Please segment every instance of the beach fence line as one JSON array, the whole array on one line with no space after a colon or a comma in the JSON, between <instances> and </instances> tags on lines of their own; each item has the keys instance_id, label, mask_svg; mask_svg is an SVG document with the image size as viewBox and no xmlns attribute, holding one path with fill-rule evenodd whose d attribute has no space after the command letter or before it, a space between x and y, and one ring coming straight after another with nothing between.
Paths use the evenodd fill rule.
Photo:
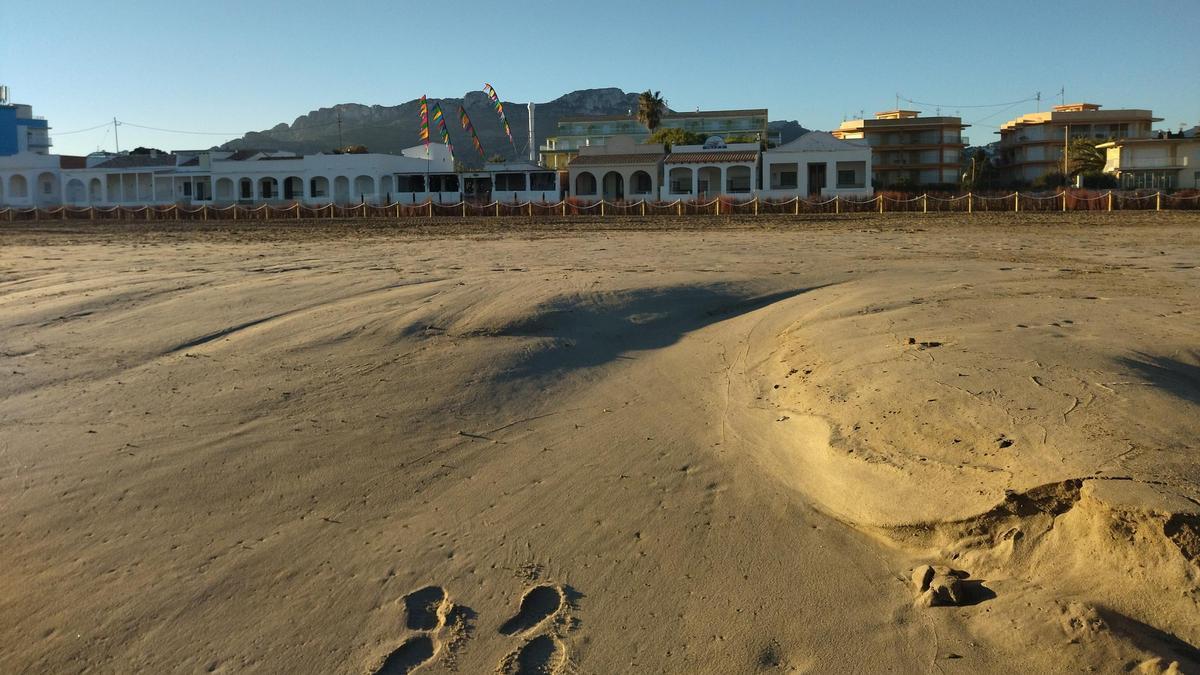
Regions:
<instances>
[{"instance_id":1,"label":"beach fence line","mask_svg":"<svg viewBox=\"0 0 1200 675\"><path fill-rule=\"evenodd\" d=\"M823 200L801 199L775 200L759 197L743 200L727 196L704 200L647 201L598 201L570 198L557 202L506 202L408 203L309 206L305 204L245 206L240 205L218 206L149 205L141 206L25 208L11 207L0 209L0 222L83 221L270 221L340 219L402 219L439 217L584 216L789 215L818 214L960 213L1031 212L1200 210L1200 189L1174 193L1065 190L1054 194L1022 193L993 194L969 193L960 195L926 194L914 196L882 192L869 199L852 199L839 196Z\"/></svg>"}]
</instances>

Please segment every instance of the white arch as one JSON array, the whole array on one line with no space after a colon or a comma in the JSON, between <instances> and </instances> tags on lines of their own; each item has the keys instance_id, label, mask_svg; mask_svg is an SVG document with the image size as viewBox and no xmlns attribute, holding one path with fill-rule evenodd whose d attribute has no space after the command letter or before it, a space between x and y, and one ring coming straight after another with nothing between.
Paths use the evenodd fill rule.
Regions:
<instances>
[{"instance_id":1,"label":"white arch","mask_svg":"<svg viewBox=\"0 0 1200 675\"><path fill-rule=\"evenodd\" d=\"M725 192L729 194L741 194L751 192L753 187L752 172L750 166L740 165L730 166L726 171L726 179Z\"/></svg>"},{"instance_id":2,"label":"white arch","mask_svg":"<svg viewBox=\"0 0 1200 675\"><path fill-rule=\"evenodd\" d=\"M643 170L635 170L630 177L627 186L628 194L646 195L653 192L653 181L649 173Z\"/></svg>"},{"instance_id":3,"label":"white arch","mask_svg":"<svg viewBox=\"0 0 1200 675\"><path fill-rule=\"evenodd\" d=\"M233 180L227 177L217 178L214 188L214 200L220 202L230 202L235 200L235 188Z\"/></svg>"},{"instance_id":4,"label":"white arch","mask_svg":"<svg viewBox=\"0 0 1200 675\"><path fill-rule=\"evenodd\" d=\"M357 199L368 196L373 196L375 192L375 179L367 175L358 175L354 181L354 186L353 197Z\"/></svg>"},{"instance_id":5,"label":"white arch","mask_svg":"<svg viewBox=\"0 0 1200 675\"><path fill-rule=\"evenodd\" d=\"M34 196L35 201L44 204L49 204L61 202L61 189L59 176L49 171L39 174L35 183L36 194Z\"/></svg>"},{"instance_id":6,"label":"white arch","mask_svg":"<svg viewBox=\"0 0 1200 675\"><path fill-rule=\"evenodd\" d=\"M281 196L285 199L290 200L303 200L305 196L304 183L303 179L297 176L288 176L282 182Z\"/></svg>"},{"instance_id":7,"label":"white arch","mask_svg":"<svg viewBox=\"0 0 1200 675\"><path fill-rule=\"evenodd\" d=\"M28 198L28 179L22 174L15 174L10 178L9 185L9 192L12 199L23 199Z\"/></svg>"},{"instance_id":8,"label":"white arch","mask_svg":"<svg viewBox=\"0 0 1200 675\"><path fill-rule=\"evenodd\" d=\"M72 178L67 181L65 192L65 202L74 205L80 205L86 202L85 187L83 181L77 178Z\"/></svg>"},{"instance_id":9,"label":"white arch","mask_svg":"<svg viewBox=\"0 0 1200 675\"><path fill-rule=\"evenodd\" d=\"M350 198L350 181L348 177L344 176L337 176L334 180L334 197L336 202L344 204L348 202Z\"/></svg>"},{"instance_id":10,"label":"white arch","mask_svg":"<svg viewBox=\"0 0 1200 675\"><path fill-rule=\"evenodd\" d=\"M668 183L670 194L687 194L691 193L693 186L693 172L691 168L685 167L674 167L669 171L668 178Z\"/></svg>"},{"instance_id":11,"label":"white arch","mask_svg":"<svg viewBox=\"0 0 1200 675\"><path fill-rule=\"evenodd\" d=\"M104 202L103 184L97 176L90 179L88 186L88 199L90 203L95 204Z\"/></svg>"},{"instance_id":12,"label":"white arch","mask_svg":"<svg viewBox=\"0 0 1200 675\"><path fill-rule=\"evenodd\" d=\"M578 174L575 181L575 194L578 196L591 196L596 194L597 190L597 179L591 172L585 171Z\"/></svg>"},{"instance_id":13,"label":"white arch","mask_svg":"<svg viewBox=\"0 0 1200 675\"><path fill-rule=\"evenodd\" d=\"M313 176L309 182L309 190L308 195L310 199L331 199L330 186L330 182L328 178L324 176Z\"/></svg>"}]
</instances>

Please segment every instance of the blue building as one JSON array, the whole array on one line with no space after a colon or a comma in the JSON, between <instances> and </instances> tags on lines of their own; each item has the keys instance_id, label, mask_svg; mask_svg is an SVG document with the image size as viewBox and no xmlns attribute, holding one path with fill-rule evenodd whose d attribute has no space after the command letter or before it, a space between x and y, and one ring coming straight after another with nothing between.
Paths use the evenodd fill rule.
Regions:
<instances>
[{"instance_id":1,"label":"blue building","mask_svg":"<svg viewBox=\"0 0 1200 675\"><path fill-rule=\"evenodd\" d=\"M20 153L29 152L37 154L47 154L51 145L48 133L49 127L46 119L33 117L31 105L9 104L7 97L7 88L0 86L0 156L12 156Z\"/></svg>"}]
</instances>

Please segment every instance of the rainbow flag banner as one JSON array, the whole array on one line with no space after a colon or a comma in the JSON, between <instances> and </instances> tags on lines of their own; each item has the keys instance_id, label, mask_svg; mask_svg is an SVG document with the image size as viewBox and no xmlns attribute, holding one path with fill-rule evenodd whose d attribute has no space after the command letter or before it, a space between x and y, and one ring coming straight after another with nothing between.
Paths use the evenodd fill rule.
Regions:
<instances>
[{"instance_id":1,"label":"rainbow flag banner","mask_svg":"<svg viewBox=\"0 0 1200 675\"><path fill-rule=\"evenodd\" d=\"M427 97L424 94L420 99L420 117L421 121L420 134L420 140L427 146L429 142L429 123Z\"/></svg>"},{"instance_id":2,"label":"rainbow flag banner","mask_svg":"<svg viewBox=\"0 0 1200 675\"><path fill-rule=\"evenodd\" d=\"M501 122L506 135L512 145L514 143L511 135L511 131L504 112L503 106L494 87L488 83L484 83L483 91L487 94Z\"/></svg>"},{"instance_id":3,"label":"rainbow flag banner","mask_svg":"<svg viewBox=\"0 0 1200 675\"><path fill-rule=\"evenodd\" d=\"M440 103L434 103L432 110L432 116L433 122L439 129L443 142L447 147L453 160L454 153L453 148L445 121L442 109L440 107Z\"/></svg>"},{"instance_id":4,"label":"rainbow flag banner","mask_svg":"<svg viewBox=\"0 0 1200 675\"><path fill-rule=\"evenodd\" d=\"M486 159L485 151L481 144L471 121L464 107L459 105L459 115L462 128L469 133L474 147L482 159Z\"/></svg>"}]
</instances>

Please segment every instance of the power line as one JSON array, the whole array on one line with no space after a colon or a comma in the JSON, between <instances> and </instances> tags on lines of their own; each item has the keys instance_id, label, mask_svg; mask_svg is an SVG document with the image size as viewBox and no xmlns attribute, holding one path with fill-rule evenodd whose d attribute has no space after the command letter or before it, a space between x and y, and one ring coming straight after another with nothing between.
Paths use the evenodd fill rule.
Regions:
<instances>
[{"instance_id":1,"label":"power line","mask_svg":"<svg viewBox=\"0 0 1200 675\"><path fill-rule=\"evenodd\" d=\"M217 132L195 131L182 130L161 128L121 121L120 124L127 126L143 129L169 133L200 135L231 136L241 136L246 132Z\"/></svg>"},{"instance_id":2,"label":"power line","mask_svg":"<svg viewBox=\"0 0 1200 675\"><path fill-rule=\"evenodd\" d=\"M87 128L64 132L54 132L53 135L58 136L76 134L111 126L113 122L106 122Z\"/></svg>"},{"instance_id":3,"label":"power line","mask_svg":"<svg viewBox=\"0 0 1200 675\"><path fill-rule=\"evenodd\" d=\"M974 109L983 108L996 108L1009 106L1010 107L1022 103L1039 100L1038 96L1034 96L1019 100L1002 103L977 105L959 105L949 104L927 103L917 101L897 95L897 98L905 102L930 108Z\"/></svg>"}]
</instances>

